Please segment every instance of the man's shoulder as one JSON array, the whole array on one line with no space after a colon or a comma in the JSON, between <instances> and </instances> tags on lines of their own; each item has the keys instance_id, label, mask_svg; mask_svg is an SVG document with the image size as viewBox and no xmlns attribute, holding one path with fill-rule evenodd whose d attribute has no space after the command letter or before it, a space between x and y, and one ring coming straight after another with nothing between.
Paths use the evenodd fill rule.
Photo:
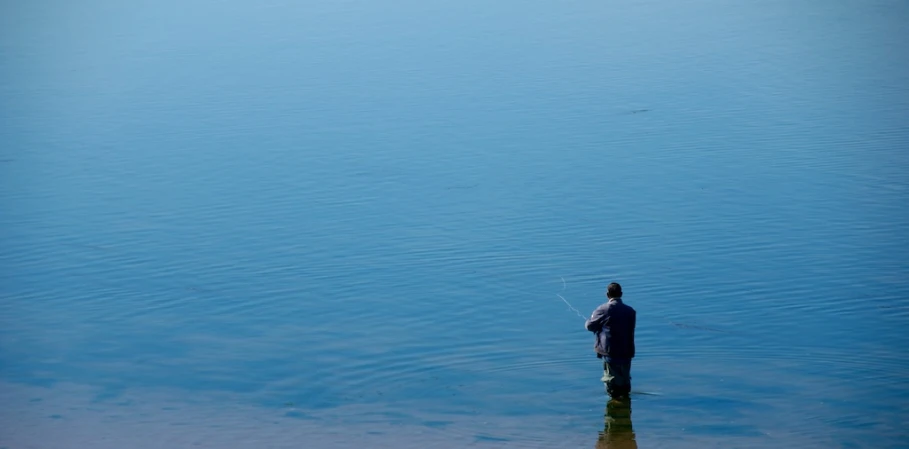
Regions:
<instances>
[{"instance_id":1,"label":"man's shoulder","mask_svg":"<svg viewBox=\"0 0 909 449\"><path fill-rule=\"evenodd\" d=\"M636 313L636 312L634 308L623 301L623 302L617 304L621 304L621 307L626 310L632 313Z\"/></svg>"}]
</instances>

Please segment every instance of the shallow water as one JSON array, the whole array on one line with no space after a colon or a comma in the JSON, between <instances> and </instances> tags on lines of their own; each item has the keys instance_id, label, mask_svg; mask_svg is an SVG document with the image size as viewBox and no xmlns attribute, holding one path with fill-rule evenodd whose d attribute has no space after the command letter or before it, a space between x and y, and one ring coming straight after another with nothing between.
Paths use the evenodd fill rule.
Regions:
<instances>
[{"instance_id":1,"label":"shallow water","mask_svg":"<svg viewBox=\"0 0 909 449\"><path fill-rule=\"evenodd\" d=\"M632 2L236 2L88 2L35 1L4 5L0 20L0 244L0 448L163 447L692 447L906 447L909 287L908 71L907 4L895 1ZM619 280L639 316L631 414L619 407L609 416L590 335L558 294L585 315L601 302L606 283Z\"/></svg>"}]
</instances>

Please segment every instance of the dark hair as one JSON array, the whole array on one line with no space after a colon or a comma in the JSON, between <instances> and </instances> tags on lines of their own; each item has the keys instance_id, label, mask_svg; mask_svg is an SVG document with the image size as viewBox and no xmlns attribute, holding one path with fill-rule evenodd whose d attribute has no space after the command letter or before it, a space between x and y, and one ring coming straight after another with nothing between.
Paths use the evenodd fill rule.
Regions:
<instances>
[{"instance_id":1,"label":"dark hair","mask_svg":"<svg viewBox=\"0 0 909 449\"><path fill-rule=\"evenodd\" d=\"M613 282L608 285L607 290L607 298L622 298L622 289L620 284Z\"/></svg>"}]
</instances>

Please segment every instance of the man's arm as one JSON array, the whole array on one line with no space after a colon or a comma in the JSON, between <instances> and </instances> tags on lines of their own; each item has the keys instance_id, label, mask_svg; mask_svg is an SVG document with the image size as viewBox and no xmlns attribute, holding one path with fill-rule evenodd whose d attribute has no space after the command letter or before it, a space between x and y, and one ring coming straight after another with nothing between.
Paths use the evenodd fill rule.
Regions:
<instances>
[{"instance_id":1,"label":"man's arm","mask_svg":"<svg viewBox=\"0 0 909 449\"><path fill-rule=\"evenodd\" d=\"M602 329L603 323L603 319L605 318L607 311L607 307L601 306L594 310L591 316L585 323L585 328L589 331L594 332L598 332Z\"/></svg>"}]
</instances>

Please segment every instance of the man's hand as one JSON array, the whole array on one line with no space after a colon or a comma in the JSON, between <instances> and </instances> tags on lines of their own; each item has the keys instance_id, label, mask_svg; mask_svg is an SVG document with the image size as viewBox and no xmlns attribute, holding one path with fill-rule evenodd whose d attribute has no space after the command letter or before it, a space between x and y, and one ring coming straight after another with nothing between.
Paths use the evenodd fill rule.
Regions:
<instances>
[{"instance_id":1,"label":"man's hand","mask_svg":"<svg viewBox=\"0 0 909 449\"><path fill-rule=\"evenodd\" d=\"M603 323L603 319L605 316L607 311L605 307L599 307L594 310L591 316L585 323L585 328L589 331L594 332L598 332L602 329Z\"/></svg>"}]
</instances>

